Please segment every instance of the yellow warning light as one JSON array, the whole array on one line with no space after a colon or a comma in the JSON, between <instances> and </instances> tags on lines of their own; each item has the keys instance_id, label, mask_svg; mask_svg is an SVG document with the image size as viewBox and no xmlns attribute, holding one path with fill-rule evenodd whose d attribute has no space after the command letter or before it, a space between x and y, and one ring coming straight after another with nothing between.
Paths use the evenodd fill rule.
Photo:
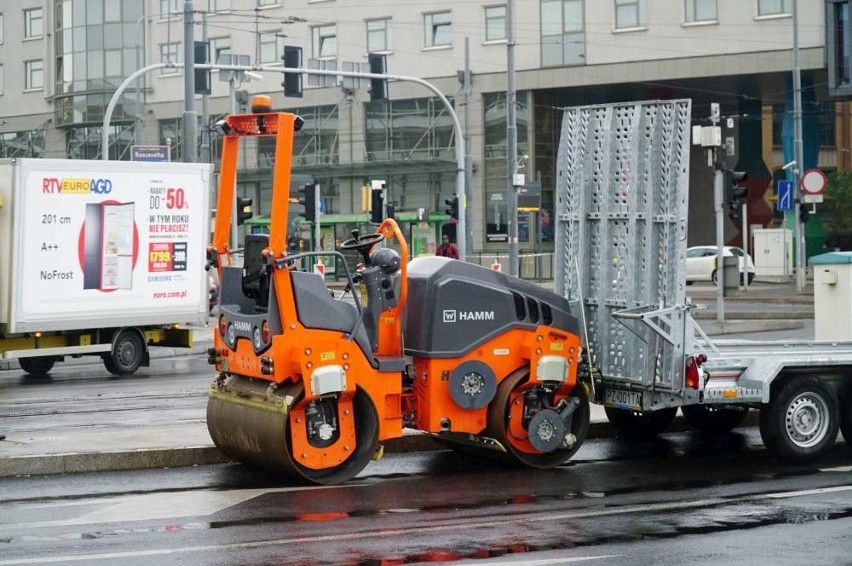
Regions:
<instances>
[{"instance_id":1,"label":"yellow warning light","mask_svg":"<svg viewBox=\"0 0 852 566\"><path fill-rule=\"evenodd\" d=\"M734 389L725 389L723 392L724 397L729 398L733 398L737 397L737 391Z\"/></svg>"},{"instance_id":2,"label":"yellow warning light","mask_svg":"<svg viewBox=\"0 0 852 566\"><path fill-rule=\"evenodd\" d=\"M272 111L272 104L271 97L267 95L255 95L251 101L251 109L252 113L268 113Z\"/></svg>"}]
</instances>

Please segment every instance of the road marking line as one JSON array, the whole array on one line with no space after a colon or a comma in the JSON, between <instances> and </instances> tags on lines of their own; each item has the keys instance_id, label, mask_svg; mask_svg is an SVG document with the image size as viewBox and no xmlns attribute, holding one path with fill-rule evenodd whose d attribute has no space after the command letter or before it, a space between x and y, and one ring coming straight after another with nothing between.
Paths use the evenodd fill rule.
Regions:
<instances>
[{"instance_id":1,"label":"road marking line","mask_svg":"<svg viewBox=\"0 0 852 566\"><path fill-rule=\"evenodd\" d=\"M829 468L825 468L818 470L821 472L839 472L841 473L852 472L852 466L841 466L839 467Z\"/></svg>"},{"instance_id":2,"label":"road marking line","mask_svg":"<svg viewBox=\"0 0 852 566\"><path fill-rule=\"evenodd\" d=\"M827 493L835 493L839 492L852 491L852 485L848 485L846 486L838 486L797 491L771 494L764 495L766 498L773 499L789 498L813 495L817 495Z\"/></svg>"},{"instance_id":3,"label":"road marking line","mask_svg":"<svg viewBox=\"0 0 852 566\"><path fill-rule=\"evenodd\" d=\"M87 525L111 522L137 521L189 517L207 516L265 494L322 490L352 487L362 487L368 484L347 484L334 486L313 486L278 488L230 490L226 491L209 489L134 495L118 498L110 498L108 502L117 501L116 503L72 519L26 523L12 523L0 524L3 531L39 528Z\"/></svg>"}]
</instances>

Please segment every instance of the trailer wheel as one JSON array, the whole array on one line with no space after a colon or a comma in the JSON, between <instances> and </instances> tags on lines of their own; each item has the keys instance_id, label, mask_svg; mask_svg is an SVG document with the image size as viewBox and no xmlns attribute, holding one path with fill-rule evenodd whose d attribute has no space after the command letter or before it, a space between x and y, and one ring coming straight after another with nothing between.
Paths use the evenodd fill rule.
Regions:
<instances>
[{"instance_id":1,"label":"trailer wheel","mask_svg":"<svg viewBox=\"0 0 852 566\"><path fill-rule=\"evenodd\" d=\"M145 351L145 346L141 337L135 330L122 330L114 341L112 351L108 354L104 356L103 361L105 368L111 373L115 375L125 375L134 373L142 363Z\"/></svg>"},{"instance_id":2,"label":"trailer wheel","mask_svg":"<svg viewBox=\"0 0 852 566\"><path fill-rule=\"evenodd\" d=\"M685 418L694 429L707 434L725 434L740 424L748 414L748 408L737 406L703 405L690 405L681 408Z\"/></svg>"},{"instance_id":3,"label":"trailer wheel","mask_svg":"<svg viewBox=\"0 0 852 566\"><path fill-rule=\"evenodd\" d=\"M651 438L663 432L670 426L677 412L677 408L669 408L652 411L638 411L621 409L605 406L605 412L609 421L620 435L626 438L638 440Z\"/></svg>"},{"instance_id":4,"label":"trailer wheel","mask_svg":"<svg viewBox=\"0 0 852 566\"><path fill-rule=\"evenodd\" d=\"M49 373L53 367L56 361L54 357L41 356L37 357L18 358L19 363L22 370L28 374L35 375L45 375Z\"/></svg>"},{"instance_id":5,"label":"trailer wheel","mask_svg":"<svg viewBox=\"0 0 852 566\"><path fill-rule=\"evenodd\" d=\"M783 386L769 405L763 405L760 414L760 430L763 441L767 448L781 458L797 462L804 462L817 459L830 449L836 438L839 426L839 416L838 401L835 395L825 384L815 377L806 376L793 379Z\"/></svg>"}]
</instances>

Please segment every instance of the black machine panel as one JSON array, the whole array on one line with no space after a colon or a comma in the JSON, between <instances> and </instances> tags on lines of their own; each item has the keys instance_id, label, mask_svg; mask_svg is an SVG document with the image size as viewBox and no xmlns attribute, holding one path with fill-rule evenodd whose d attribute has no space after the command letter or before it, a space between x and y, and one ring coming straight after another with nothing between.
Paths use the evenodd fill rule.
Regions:
<instances>
[{"instance_id":1,"label":"black machine panel","mask_svg":"<svg viewBox=\"0 0 852 566\"><path fill-rule=\"evenodd\" d=\"M421 357L456 357L464 354L483 343L513 328L534 328L539 325L548 325L576 334L579 330L577 319L570 314L567 300L537 285L505 275L477 265L445 258L431 256L413 259L408 266L408 285L409 291L404 328L406 354Z\"/></svg>"}]
</instances>

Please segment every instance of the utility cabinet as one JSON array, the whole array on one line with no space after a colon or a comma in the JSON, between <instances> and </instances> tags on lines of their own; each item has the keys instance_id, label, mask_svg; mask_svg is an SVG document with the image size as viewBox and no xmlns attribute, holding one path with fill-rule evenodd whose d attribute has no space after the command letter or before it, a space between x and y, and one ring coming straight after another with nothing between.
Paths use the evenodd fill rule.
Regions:
<instances>
[{"instance_id":1,"label":"utility cabinet","mask_svg":"<svg viewBox=\"0 0 852 566\"><path fill-rule=\"evenodd\" d=\"M814 271L814 302L815 340L852 341L852 252L831 252L809 258Z\"/></svg>"},{"instance_id":2,"label":"utility cabinet","mask_svg":"<svg viewBox=\"0 0 852 566\"><path fill-rule=\"evenodd\" d=\"M753 247L752 254L755 267L755 278L770 277L790 277L793 273L793 235L791 230L781 228L777 229L753 229Z\"/></svg>"}]
</instances>

